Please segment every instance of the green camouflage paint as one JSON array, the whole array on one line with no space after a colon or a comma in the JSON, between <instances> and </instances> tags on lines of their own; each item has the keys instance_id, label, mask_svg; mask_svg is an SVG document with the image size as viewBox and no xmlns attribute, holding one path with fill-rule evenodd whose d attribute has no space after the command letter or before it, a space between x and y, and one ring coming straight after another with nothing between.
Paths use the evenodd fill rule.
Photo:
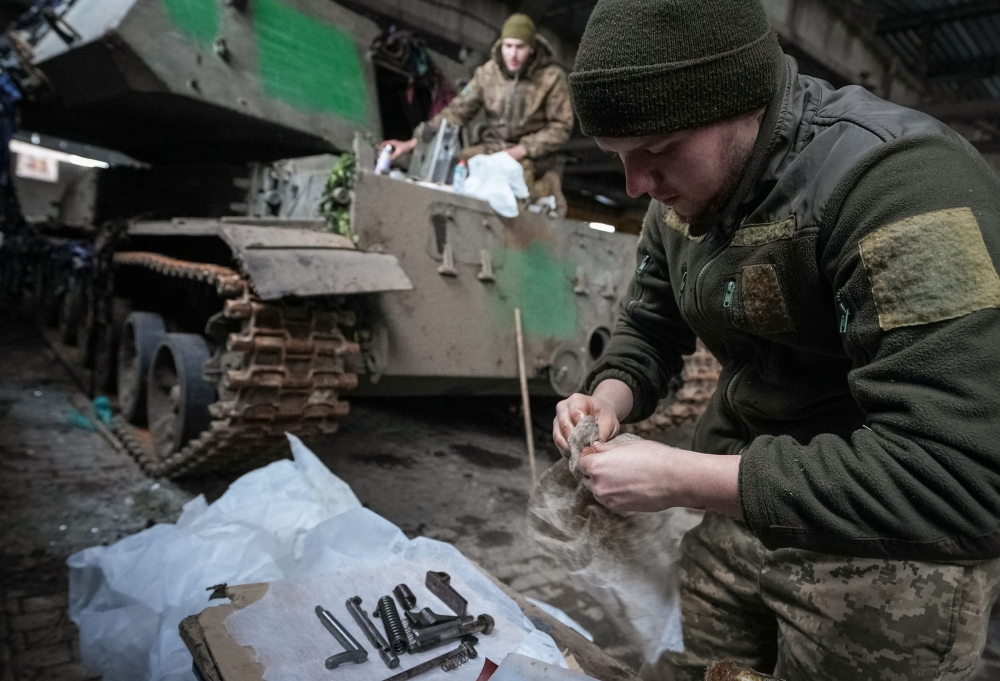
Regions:
<instances>
[{"instance_id":1,"label":"green camouflage paint","mask_svg":"<svg viewBox=\"0 0 1000 681\"><path fill-rule=\"evenodd\" d=\"M217 0L161 0L170 19L181 33L187 37L203 45L210 45L218 34L220 23Z\"/></svg>"},{"instance_id":2,"label":"green camouflage paint","mask_svg":"<svg viewBox=\"0 0 1000 681\"><path fill-rule=\"evenodd\" d=\"M261 83L265 93L297 108L332 114L353 121L364 122L368 116L368 95L363 72L352 37L347 33L284 5L278 0L255 0L254 11Z\"/></svg>"},{"instance_id":3,"label":"green camouflage paint","mask_svg":"<svg viewBox=\"0 0 1000 681\"><path fill-rule=\"evenodd\" d=\"M493 253L494 262L504 263L496 272L495 293L491 298L496 320L501 325L512 326L514 317L514 308L521 308L524 333L538 337L549 337L561 340L572 338L576 334L577 316L576 300L572 288L572 279L576 271L575 264L560 261L542 241L533 241L526 250L501 247L502 253Z\"/></svg>"}]
</instances>

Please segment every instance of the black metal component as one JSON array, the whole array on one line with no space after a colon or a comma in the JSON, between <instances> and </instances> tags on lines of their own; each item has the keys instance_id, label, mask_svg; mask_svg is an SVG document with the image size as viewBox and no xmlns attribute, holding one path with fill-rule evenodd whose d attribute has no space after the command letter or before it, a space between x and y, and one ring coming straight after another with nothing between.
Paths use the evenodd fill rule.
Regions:
<instances>
[{"instance_id":1,"label":"black metal component","mask_svg":"<svg viewBox=\"0 0 1000 681\"><path fill-rule=\"evenodd\" d=\"M381 618L392 650L398 655L407 651L408 643L405 629L400 618L398 611L391 596L384 596L379 599L374 615Z\"/></svg>"},{"instance_id":2,"label":"black metal component","mask_svg":"<svg viewBox=\"0 0 1000 681\"><path fill-rule=\"evenodd\" d=\"M367 614L361 607L362 599L356 596L346 601L346 607L371 644L377 649L382 660L391 670L399 666L399 660L395 653L369 618Z\"/></svg>"},{"instance_id":3,"label":"black metal component","mask_svg":"<svg viewBox=\"0 0 1000 681\"><path fill-rule=\"evenodd\" d=\"M493 618L484 614L472 621L459 621L413 630L416 644L409 649L411 653L426 651L466 636L481 633L487 635L491 633L495 625Z\"/></svg>"},{"instance_id":4,"label":"black metal component","mask_svg":"<svg viewBox=\"0 0 1000 681\"><path fill-rule=\"evenodd\" d=\"M466 599L461 596L450 584L450 575L444 572L427 571L425 586L436 596L450 608L461 618L466 616L468 605Z\"/></svg>"},{"instance_id":5,"label":"black metal component","mask_svg":"<svg viewBox=\"0 0 1000 681\"><path fill-rule=\"evenodd\" d=\"M405 611L411 610L415 607L417 600L415 596L407 584L402 583L393 588L393 593Z\"/></svg>"},{"instance_id":6,"label":"black metal component","mask_svg":"<svg viewBox=\"0 0 1000 681\"><path fill-rule=\"evenodd\" d=\"M328 611L318 604L314 610L323 625L345 649L344 652L331 656L325 661L326 668L330 670L334 669L346 662L362 663L367 660L367 652L356 640L346 628Z\"/></svg>"},{"instance_id":7,"label":"black metal component","mask_svg":"<svg viewBox=\"0 0 1000 681\"><path fill-rule=\"evenodd\" d=\"M478 656L474 646L479 643L477 637L469 635L463 638L458 648L450 652L427 661L386 679L385 681L405 681L438 667L446 671L450 671Z\"/></svg>"},{"instance_id":8,"label":"black metal component","mask_svg":"<svg viewBox=\"0 0 1000 681\"><path fill-rule=\"evenodd\" d=\"M424 608L419 611L405 611L406 617L410 625L416 628L423 628L451 622L459 622L461 618L454 616L441 615L433 612L428 608Z\"/></svg>"}]
</instances>

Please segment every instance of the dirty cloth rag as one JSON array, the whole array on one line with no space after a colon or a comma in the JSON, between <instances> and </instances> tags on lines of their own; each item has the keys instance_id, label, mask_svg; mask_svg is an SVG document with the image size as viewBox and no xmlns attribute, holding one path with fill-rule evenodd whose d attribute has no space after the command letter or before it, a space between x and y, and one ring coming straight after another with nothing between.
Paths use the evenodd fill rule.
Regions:
<instances>
[{"instance_id":1,"label":"dirty cloth rag","mask_svg":"<svg viewBox=\"0 0 1000 681\"><path fill-rule=\"evenodd\" d=\"M600 504L579 480L581 475L577 468L581 451L598 440L598 426L592 418L584 417L568 437L572 458L557 463L543 474L529 501L530 531L534 539L559 561L579 587L596 598L632 643L641 647L646 662L655 663L664 651L683 651L679 594L679 573L680 541L687 531L700 523L703 515L701 511L679 508L653 513L616 514ZM612 439L614 443L642 439L630 434L624 434Z\"/></svg>"},{"instance_id":2,"label":"dirty cloth rag","mask_svg":"<svg viewBox=\"0 0 1000 681\"><path fill-rule=\"evenodd\" d=\"M523 166L507 153L500 152L488 155L482 154L472 157L468 162L469 175L464 184L463 194L487 201L493 210L502 216L509 218L517 217L519 213L518 200L529 198L529 191L525 181Z\"/></svg>"}]
</instances>

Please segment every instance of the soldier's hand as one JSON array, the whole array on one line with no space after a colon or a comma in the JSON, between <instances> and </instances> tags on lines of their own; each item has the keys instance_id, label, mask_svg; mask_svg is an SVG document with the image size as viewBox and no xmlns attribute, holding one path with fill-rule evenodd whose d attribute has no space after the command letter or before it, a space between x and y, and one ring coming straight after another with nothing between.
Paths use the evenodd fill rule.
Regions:
<instances>
[{"instance_id":1,"label":"soldier's hand","mask_svg":"<svg viewBox=\"0 0 1000 681\"><path fill-rule=\"evenodd\" d=\"M392 145L391 160L395 160L400 156L413 150L417 143L416 137L406 141L396 140L387 140L382 142L378 148L378 153L381 153L382 149L387 145Z\"/></svg>"},{"instance_id":2,"label":"soldier's hand","mask_svg":"<svg viewBox=\"0 0 1000 681\"><path fill-rule=\"evenodd\" d=\"M579 394L575 394L558 403L556 417L553 423L553 440L564 457L570 457L570 448L568 442L569 435L577 423L586 415L592 416L599 426L600 440L605 441L616 436L620 429L620 425L615 405L608 400L598 397Z\"/></svg>"}]
</instances>

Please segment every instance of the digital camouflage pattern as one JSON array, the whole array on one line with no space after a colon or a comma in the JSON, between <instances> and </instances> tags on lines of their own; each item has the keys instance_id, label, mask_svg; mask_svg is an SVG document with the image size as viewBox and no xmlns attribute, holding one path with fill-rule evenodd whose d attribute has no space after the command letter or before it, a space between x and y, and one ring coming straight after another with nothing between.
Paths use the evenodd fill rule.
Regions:
<instances>
[{"instance_id":1,"label":"digital camouflage pattern","mask_svg":"<svg viewBox=\"0 0 1000 681\"><path fill-rule=\"evenodd\" d=\"M703 523L686 534L681 544L681 597L685 652L665 654L660 664L673 665L676 681L702 680L710 663L726 658L786 681L888 681L957 680L969 677L985 644L987 620L1000 583L1000 559L964 565L902 560L848 558L795 549L767 550L745 524L714 514L707 514Z\"/></svg>"},{"instance_id":2,"label":"digital camouflage pattern","mask_svg":"<svg viewBox=\"0 0 1000 681\"><path fill-rule=\"evenodd\" d=\"M535 51L521 75L514 75L507 70L500 52L501 41L497 41L492 50L492 59L478 68L473 77L454 100L431 121L431 127L437 127L442 119L461 126L465 125L484 107L488 126L482 136L481 144L485 153L494 153L512 145L523 144L527 152L527 158L536 162L541 161L555 152L570 139L574 120L566 73L552 61L553 52L550 44L542 36L537 36Z\"/></svg>"}]
</instances>

